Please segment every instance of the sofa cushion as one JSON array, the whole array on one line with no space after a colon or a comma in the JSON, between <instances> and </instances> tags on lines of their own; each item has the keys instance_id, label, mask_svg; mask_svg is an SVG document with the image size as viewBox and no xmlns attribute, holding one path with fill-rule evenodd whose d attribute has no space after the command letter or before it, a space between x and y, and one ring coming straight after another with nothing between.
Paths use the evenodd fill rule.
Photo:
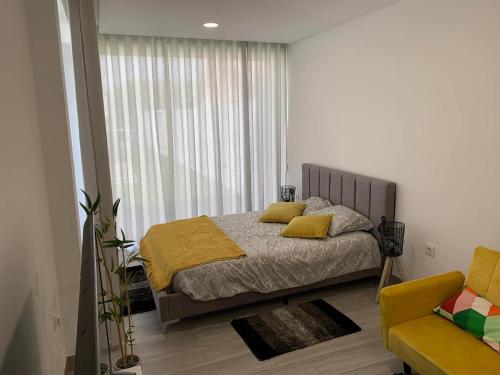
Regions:
<instances>
[{"instance_id":1,"label":"sofa cushion","mask_svg":"<svg viewBox=\"0 0 500 375\"><path fill-rule=\"evenodd\" d=\"M389 329L389 349L406 362L419 373L429 375L442 375L446 374L467 375L483 375L500 374L500 356L489 347L449 321L433 314L421 318L408 321L394 326Z\"/></svg>"},{"instance_id":2,"label":"sofa cushion","mask_svg":"<svg viewBox=\"0 0 500 375\"><path fill-rule=\"evenodd\" d=\"M477 338L482 340L498 352L500 352L500 308L481 297L474 291L470 288L466 287L463 291L451 297L434 309L434 312L448 319Z\"/></svg>"},{"instance_id":3,"label":"sofa cushion","mask_svg":"<svg viewBox=\"0 0 500 375\"><path fill-rule=\"evenodd\" d=\"M494 304L500 307L500 252L482 247L477 247L474 254L472 263L466 280L465 285L471 288L481 296L485 298Z\"/></svg>"}]
</instances>

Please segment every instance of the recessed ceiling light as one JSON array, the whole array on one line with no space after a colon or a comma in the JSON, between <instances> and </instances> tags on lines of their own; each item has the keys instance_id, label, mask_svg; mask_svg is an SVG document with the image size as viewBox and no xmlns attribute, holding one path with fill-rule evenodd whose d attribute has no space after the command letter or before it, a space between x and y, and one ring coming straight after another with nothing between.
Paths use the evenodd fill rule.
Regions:
<instances>
[{"instance_id":1,"label":"recessed ceiling light","mask_svg":"<svg viewBox=\"0 0 500 375\"><path fill-rule=\"evenodd\" d=\"M212 22L207 22L202 25L206 28L217 28L219 26L218 23Z\"/></svg>"}]
</instances>

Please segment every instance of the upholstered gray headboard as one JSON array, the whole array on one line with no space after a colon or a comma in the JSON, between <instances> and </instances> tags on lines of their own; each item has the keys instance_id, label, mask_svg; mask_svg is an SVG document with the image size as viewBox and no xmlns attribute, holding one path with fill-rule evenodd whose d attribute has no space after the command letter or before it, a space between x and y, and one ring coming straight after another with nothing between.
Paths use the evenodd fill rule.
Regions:
<instances>
[{"instance_id":1,"label":"upholstered gray headboard","mask_svg":"<svg viewBox=\"0 0 500 375\"><path fill-rule=\"evenodd\" d=\"M329 200L334 204L341 204L350 208L370 218L376 229L381 221L381 217L385 216L387 220L394 220L395 206L396 187L395 183L378 179L311 164L305 163L302 166L302 199L306 199L312 196L318 196Z\"/></svg>"}]
</instances>

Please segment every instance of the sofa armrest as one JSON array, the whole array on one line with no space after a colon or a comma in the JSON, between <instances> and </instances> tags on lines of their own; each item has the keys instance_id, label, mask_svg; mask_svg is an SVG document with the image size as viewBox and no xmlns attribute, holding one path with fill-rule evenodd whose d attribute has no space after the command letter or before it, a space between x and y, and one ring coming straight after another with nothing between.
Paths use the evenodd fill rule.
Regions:
<instances>
[{"instance_id":1,"label":"sofa armrest","mask_svg":"<svg viewBox=\"0 0 500 375\"><path fill-rule=\"evenodd\" d=\"M395 325L431 314L434 308L440 304L445 300L460 291L464 284L465 276L460 271L456 271L447 273L406 282L381 289L380 302L381 320L385 345L388 349L388 334L389 328Z\"/></svg>"}]
</instances>

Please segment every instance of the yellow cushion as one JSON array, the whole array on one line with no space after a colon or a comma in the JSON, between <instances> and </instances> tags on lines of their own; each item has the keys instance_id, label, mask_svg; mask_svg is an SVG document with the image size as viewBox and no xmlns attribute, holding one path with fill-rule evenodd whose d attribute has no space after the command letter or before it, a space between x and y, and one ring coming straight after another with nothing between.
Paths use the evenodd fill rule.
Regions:
<instances>
[{"instance_id":1,"label":"yellow cushion","mask_svg":"<svg viewBox=\"0 0 500 375\"><path fill-rule=\"evenodd\" d=\"M477 247L475 251L473 259L465 284L474 290L481 296L485 298L495 305L500 305L500 252L482 247Z\"/></svg>"},{"instance_id":2,"label":"yellow cushion","mask_svg":"<svg viewBox=\"0 0 500 375\"><path fill-rule=\"evenodd\" d=\"M307 204L303 203L285 202L281 202L279 203L274 203L269 206L260 218L260 222L284 223L288 223L295 217L301 215Z\"/></svg>"},{"instance_id":3,"label":"yellow cushion","mask_svg":"<svg viewBox=\"0 0 500 375\"><path fill-rule=\"evenodd\" d=\"M298 216L294 218L290 222L281 233L282 236L287 237L294 237L310 239L324 238L327 237L329 228L333 217L332 215L320 215L316 216Z\"/></svg>"},{"instance_id":4,"label":"yellow cushion","mask_svg":"<svg viewBox=\"0 0 500 375\"><path fill-rule=\"evenodd\" d=\"M445 319L434 314L408 321L394 326L389 329L389 349L421 374L430 375L443 375L447 374L462 375L485 375L500 374L500 355L484 343Z\"/></svg>"}]
</instances>

